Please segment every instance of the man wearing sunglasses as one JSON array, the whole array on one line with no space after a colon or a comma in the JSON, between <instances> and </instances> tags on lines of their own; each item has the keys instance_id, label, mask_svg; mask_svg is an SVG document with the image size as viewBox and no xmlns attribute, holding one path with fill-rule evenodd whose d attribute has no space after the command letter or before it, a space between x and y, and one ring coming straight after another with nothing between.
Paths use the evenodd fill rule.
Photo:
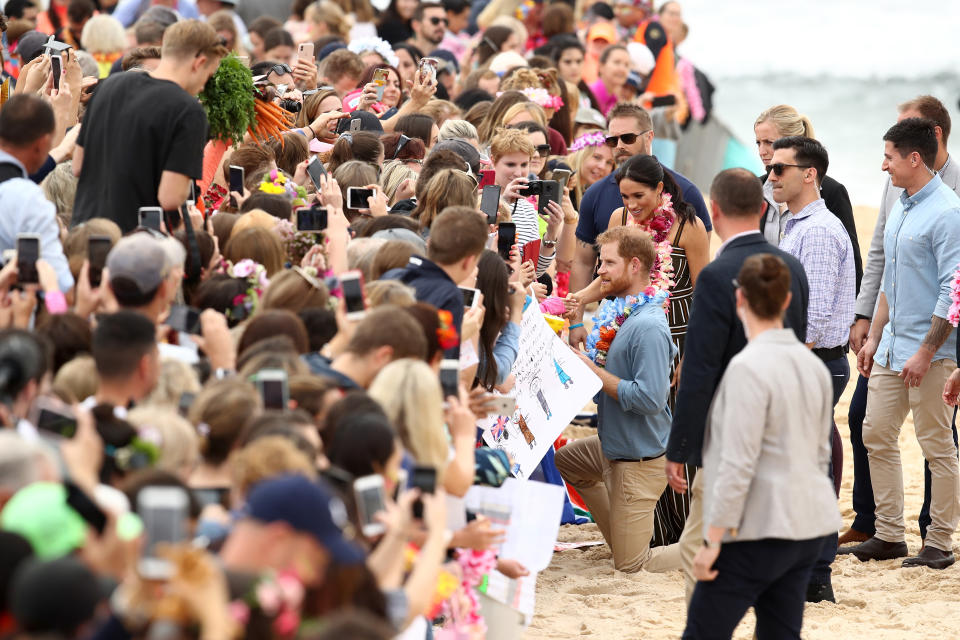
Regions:
<instances>
[{"instance_id":1,"label":"man wearing sunglasses","mask_svg":"<svg viewBox=\"0 0 960 640\"><path fill-rule=\"evenodd\" d=\"M614 210L623 206L615 171L607 177L595 183L585 192L581 201L578 226L576 231L577 245L570 283L570 291L577 291L589 284L593 278L597 255L594 244L598 235L607 229L610 216ZM654 137L652 120L648 112L638 105L620 104L610 110L608 128L605 144L613 150L614 160L618 166L633 155L644 154L649 155ZM680 187L684 200L693 206L708 232L712 230L711 220L702 196L696 186L685 177L677 172L667 169ZM570 342L573 346L586 340L586 331L582 327L571 331Z\"/></svg>"},{"instance_id":2,"label":"man wearing sunglasses","mask_svg":"<svg viewBox=\"0 0 960 640\"><path fill-rule=\"evenodd\" d=\"M792 215L786 223L780 248L798 259L804 267L809 285L809 297L805 343L830 371L833 387L833 406L837 403L850 377L849 363L846 356L849 328L853 321L856 294L854 254L850 238L839 219L830 212L820 194L820 184L828 169L828 153L816 139L800 136L791 136L775 141L768 180L773 187L773 197L776 202L785 204ZM811 575L807 595L809 601L833 600L830 567L836 555L837 535L833 534L825 545ZM842 469L842 445L835 423L832 432L833 457L830 473L838 492Z\"/></svg>"},{"instance_id":3,"label":"man wearing sunglasses","mask_svg":"<svg viewBox=\"0 0 960 640\"><path fill-rule=\"evenodd\" d=\"M426 54L438 48L444 37L448 23L447 13L442 3L436 2L421 2L416 8L411 21L411 25L414 35L408 42Z\"/></svg>"}]
</instances>

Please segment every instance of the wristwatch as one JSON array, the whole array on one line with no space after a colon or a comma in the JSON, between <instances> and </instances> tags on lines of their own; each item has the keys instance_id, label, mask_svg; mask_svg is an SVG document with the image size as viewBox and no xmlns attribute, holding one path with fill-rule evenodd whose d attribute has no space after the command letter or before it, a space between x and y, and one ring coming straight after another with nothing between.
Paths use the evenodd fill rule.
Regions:
<instances>
[{"instance_id":1,"label":"wristwatch","mask_svg":"<svg viewBox=\"0 0 960 640\"><path fill-rule=\"evenodd\" d=\"M554 247L556 246L558 241L556 240L549 240L545 238L542 240L542 244L547 247Z\"/></svg>"},{"instance_id":2,"label":"wristwatch","mask_svg":"<svg viewBox=\"0 0 960 640\"><path fill-rule=\"evenodd\" d=\"M719 549L722 543L720 541L714 542L704 538L703 542L703 546L707 548L712 550Z\"/></svg>"}]
</instances>

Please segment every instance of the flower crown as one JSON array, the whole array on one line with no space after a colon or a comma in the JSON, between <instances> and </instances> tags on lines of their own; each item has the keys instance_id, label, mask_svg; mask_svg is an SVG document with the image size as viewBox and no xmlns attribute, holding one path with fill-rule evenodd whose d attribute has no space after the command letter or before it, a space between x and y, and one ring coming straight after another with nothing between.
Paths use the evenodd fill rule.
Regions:
<instances>
[{"instance_id":1,"label":"flower crown","mask_svg":"<svg viewBox=\"0 0 960 640\"><path fill-rule=\"evenodd\" d=\"M351 39L347 49L359 56L368 51L372 51L378 54L389 64L394 67L398 67L400 61L387 41L377 37L366 37L368 38Z\"/></svg>"},{"instance_id":2,"label":"flower crown","mask_svg":"<svg viewBox=\"0 0 960 640\"><path fill-rule=\"evenodd\" d=\"M225 261L224 272L231 277L245 279L247 283L247 288L245 292L235 296L232 302L232 308L227 310L226 316L230 321L239 322L252 315L256 309L263 294L269 283L265 267L251 259L242 259L235 264Z\"/></svg>"},{"instance_id":3,"label":"flower crown","mask_svg":"<svg viewBox=\"0 0 960 640\"><path fill-rule=\"evenodd\" d=\"M295 225L289 220L278 219L273 229L279 236L285 248L286 254L292 264L298 264L306 254L317 242L318 235L314 233L297 231Z\"/></svg>"},{"instance_id":4,"label":"flower crown","mask_svg":"<svg viewBox=\"0 0 960 640\"><path fill-rule=\"evenodd\" d=\"M305 188L294 183L281 171L274 169L263 176L263 180L259 186L259 191L270 194L287 196L291 198L293 206L305 206L307 195Z\"/></svg>"},{"instance_id":5,"label":"flower crown","mask_svg":"<svg viewBox=\"0 0 960 640\"><path fill-rule=\"evenodd\" d=\"M564 105L563 99L559 96L550 94L545 88L538 88L528 87L518 91L525 95L530 101L544 108L558 109ZM496 97L500 97L505 92L498 92Z\"/></svg>"},{"instance_id":6,"label":"flower crown","mask_svg":"<svg viewBox=\"0 0 960 640\"><path fill-rule=\"evenodd\" d=\"M605 145L605 134L599 130L594 132L586 133L581 135L573 142L569 149L570 152L575 152L588 147L597 147Z\"/></svg>"}]
</instances>

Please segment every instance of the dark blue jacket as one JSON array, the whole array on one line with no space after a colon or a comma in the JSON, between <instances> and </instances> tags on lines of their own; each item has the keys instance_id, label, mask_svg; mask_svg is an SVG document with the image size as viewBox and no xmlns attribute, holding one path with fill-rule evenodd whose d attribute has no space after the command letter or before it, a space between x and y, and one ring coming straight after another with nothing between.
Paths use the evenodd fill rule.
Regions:
<instances>
[{"instance_id":1,"label":"dark blue jacket","mask_svg":"<svg viewBox=\"0 0 960 640\"><path fill-rule=\"evenodd\" d=\"M579 215L579 221L576 231L576 237L587 244L594 244L597 237L607 229L610 217L614 210L624 206L614 172L607 177L589 187L582 197ZM713 230L708 210L702 197L696 186L682 175L674 171L667 169L677 183L682 193L684 201L694 207L697 217L701 219L707 231Z\"/></svg>"},{"instance_id":2,"label":"dark blue jacket","mask_svg":"<svg viewBox=\"0 0 960 640\"><path fill-rule=\"evenodd\" d=\"M806 335L809 288L804 268L797 259L767 242L760 232L733 239L714 260L703 268L697 278L684 346L684 361L667 449L667 460L701 465L701 452L709 409L715 392L729 362L747 344L743 327L737 316L734 282L748 256L767 253L780 257L790 269L792 298L785 314L785 326L793 329L801 342Z\"/></svg>"},{"instance_id":3,"label":"dark blue jacket","mask_svg":"<svg viewBox=\"0 0 960 640\"><path fill-rule=\"evenodd\" d=\"M429 303L440 309L449 311L453 319L453 324L459 337L461 331L464 308L463 295L456 284L438 265L419 255L413 255L406 267L391 270L382 275L382 279L400 281L415 289L417 301ZM459 345L444 352L444 358L459 359Z\"/></svg>"}]
</instances>

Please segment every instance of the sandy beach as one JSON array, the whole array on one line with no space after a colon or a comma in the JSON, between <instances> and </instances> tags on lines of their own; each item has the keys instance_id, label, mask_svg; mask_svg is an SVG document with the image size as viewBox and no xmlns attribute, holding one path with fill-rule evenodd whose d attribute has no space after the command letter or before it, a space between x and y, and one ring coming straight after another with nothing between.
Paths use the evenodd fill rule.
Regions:
<instances>
[{"instance_id":1,"label":"sandy beach","mask_svg":"<svg viewBox=\"0 0 960 640\"><path fill-rule=\"evenodd\" d=\"M642 639L679 638L685 624L683 580L679 571L668 574L625 574L614 571L610 550L604 545L555 553L551 564L538 578L536 614L524 637L531 640L581 637ZM955 605L960 596L960 564L939 572L925 568L902 570L899 561L861 563L851 556L839 556L833 567L833 583L837 604L807 604L802 635L810 640L867 637L873 640L940 637L945 639L960 637L960 614ZM907 542L911 553L915 553L921 545L916 519L923 499L923 459L913 431L912 419L907 419L900 438L904 475ZM853 474L846 414L856 381L855 360L851 358L852 379L834 412L844 444L844 471L839 505L846 527L852 520L851 495ZM877 209L856 206L855 215L863 257L867 255ZM560 541L603 540L594 524L561 527ZM749 613L737 630L733 638L748 639L753 637L754 620ZM589 435L592 430L570 428L569 436ZM714 235L714 250L719 243Z\"/></svg>"}]
</instances>

